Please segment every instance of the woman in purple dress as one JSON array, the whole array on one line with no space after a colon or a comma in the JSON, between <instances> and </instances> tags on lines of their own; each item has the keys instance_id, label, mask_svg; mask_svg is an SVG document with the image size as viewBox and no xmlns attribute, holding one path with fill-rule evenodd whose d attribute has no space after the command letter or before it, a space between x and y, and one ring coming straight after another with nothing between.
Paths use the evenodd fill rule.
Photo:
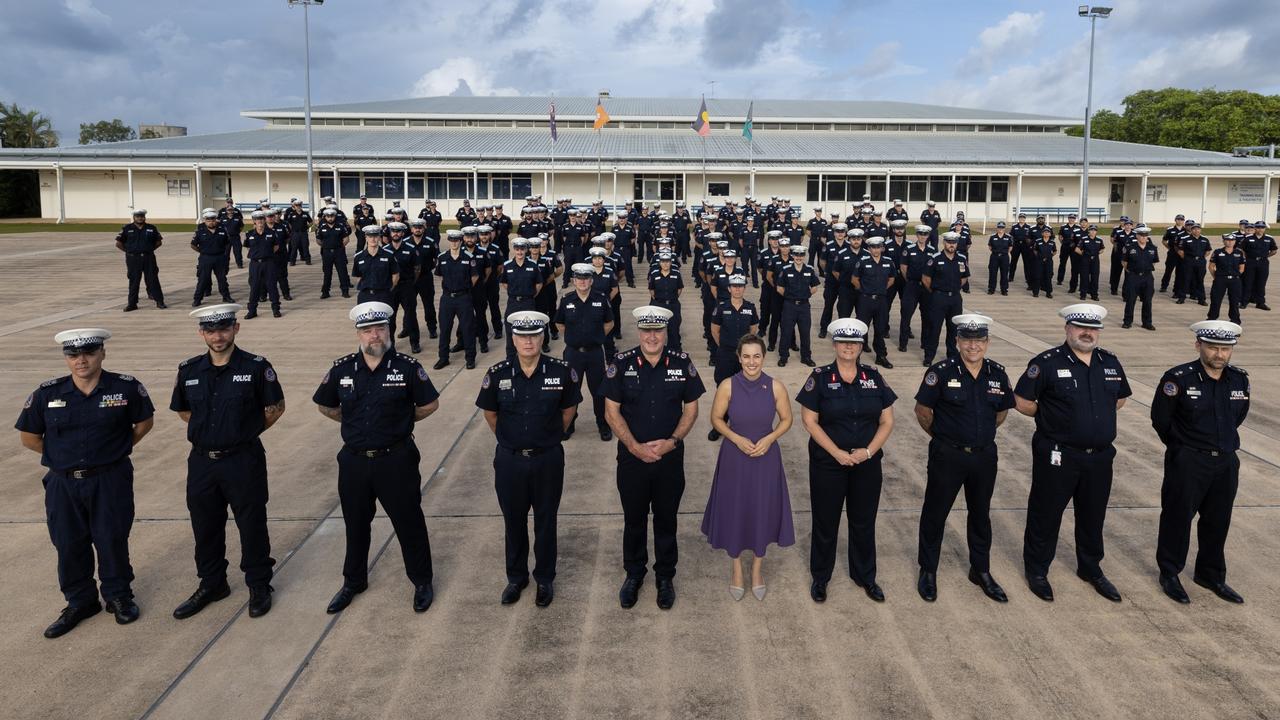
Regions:
<instances>
[{"instance_id":1,"label":"woman in purple dress","mask_svg":"<svg viewBox=\"0 0 1280 720\"><path fill-rule=\"evenodd\" d=\"M746 595L741 553L748 549L753 553L752 592L758 599L763 600L766 588L762 573L762 561L768 545L775 543L781 547L794 545L794 532L787 484L777 440L789 430L792 424L790 401L783 383L763 373L765 343L759 336L748 334L739 339L737 351L742 370L720 383L716 391L711 416L713 427L723 435L710 495L703 519L702 530L714 548L725 550L732 559L732 577L730 591L736 601Z\"/></svg>"}]
</instances>

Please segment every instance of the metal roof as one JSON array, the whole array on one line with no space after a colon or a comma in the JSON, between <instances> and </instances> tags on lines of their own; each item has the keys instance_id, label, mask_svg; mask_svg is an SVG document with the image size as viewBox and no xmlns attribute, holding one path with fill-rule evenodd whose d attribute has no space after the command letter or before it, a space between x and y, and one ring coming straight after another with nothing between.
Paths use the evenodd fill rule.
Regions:
<instances>
[{"instance_id":1,"label":"metal roof","mask_svg":"<svg viewBox=\"0 0 1280 720\"><path fill-rule=\"evenodd\" d=\"M706 100L712 122L744 120L750 103L754 102L753 118L756 122L771 121L824 120L829 122L938 121L982 123L999 122L1064 125L1079 124L1079 119L1013 112L888 101L779 99L712 99ZM550 102L555 101L558 120L594 119L596 97L503 96L439 96L368 102L312 105L313 116L359 116L490 117L547 119ZM657 98L607 97L601 101L613 119L682 119L691 121L701 107L699 98ZM280 108L242 111L245 117L302 117L303 107Z\"/></svg>"},{"instance_id":2,"label":"metal roof","mask_svg":"<svg viewBox=\"0 0 1280 720\"><path fill-rule=\"evenodd\" d=\"M941 166L1079 167L1083 140L1056 133L861 133L776 131L755 133L754 160L756 167L811 165ZM546 129L468 129L464 128L322 129L313 131L313 154L317 161L329 164L368 161L400 161L417 165L471 163L549 164L552 145ZM0 149L0 168L24 162L175 162L240 161L260 163L301 161L305 156L304 131L300 128L258 130L43 149ZM563 130L555 147L557 165L596 164L597 141L605 164L648 165L678 165L695 171L702 166L704 139L691 132L649 131L599 133L589 130ZM1280 160L1094 139L1089 149L1092 166L1258 168L1280 171ZM709 165L746 165L749 143L736 132L714 133L704 141Z\"/></svg>"}]
</instances>

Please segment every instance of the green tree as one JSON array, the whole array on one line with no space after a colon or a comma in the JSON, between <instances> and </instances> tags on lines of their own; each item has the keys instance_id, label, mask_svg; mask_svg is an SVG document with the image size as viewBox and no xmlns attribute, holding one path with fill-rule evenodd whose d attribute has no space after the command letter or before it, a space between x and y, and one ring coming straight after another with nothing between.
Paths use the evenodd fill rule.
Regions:
<instances>
[{"instance_id":1,"label":"green tree","mask_svg":"<svg viewBox=\"0 0 1280 720\"><path fill-rule=\"evenodd\" d=\"M137 135L134 129L118 119L113 119L109 121L99 121L95 123L80 123L79 144L84 145L95 143L128 141L136 139Z\"/></svg>"},{"instance_id":2,"label":"green tree","mask_svg":"<svg viewBox=\"0 0 1280 720\"><path fill-rule=\"evenodd\" d=\"M37 111L25 111L17 105L0 102L0 137L5 147L26 148L44 148L58 146L58 134L53 130L51 121ZM40 215L38 181L38 172L33 170L0 170L0 217L31 217Z\"/></svg>"},{"instance_id":3,"label":"green tree","mask_svg":"<svg viewBox=\"0 0 1280 720\"><path fill-rule=\"evenodd\" d=\"M1124 133L1124 122L1122 116L1110 110L1103 109L1093 113L1091 129L1093 139L1115 140L1120 141L1125 140ZM1066 128L1066 134L1077 137L1083 137L1083 125Z\"/></svg>"},{"instance_id":4,"label":"green tree","mask_svg":"<svg viewBox=\"0 0 1280 720\"><path fill-rule=\"evenodd\" d=\"M1142 90L1125 97L1123 114L1104 109L1093 114L1093 138L1157 145L1228 152L1234 147L1265 145L1280 142L1280 95L1269 96L1242 90L1221 91L1214 89L1193 90L1167 88L1158 90ZM1068 135L1083 136L1082 127L1067 129Z\"/></svg>"},{"instance_id":5,"label":"green tree","mask_svg":"<svg viewBox=\"0 0 1280 720\"><path fill-rule=\"evenodd\" d=\"M140 139L157 139L161 137L161 135L151 128L146 128L140 135Z\"/></svg>"}]
</instances>

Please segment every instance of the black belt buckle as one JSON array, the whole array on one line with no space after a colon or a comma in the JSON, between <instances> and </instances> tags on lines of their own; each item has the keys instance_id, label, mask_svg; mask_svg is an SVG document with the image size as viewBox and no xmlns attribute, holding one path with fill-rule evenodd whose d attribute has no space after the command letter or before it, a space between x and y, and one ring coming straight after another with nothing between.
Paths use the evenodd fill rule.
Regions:
<instances>
[{"instance_id":1,"label":"black belt buckle","mask_svg":"<svg viewBox=\"0 0 1280 720\"><path fill-rule=\"evenodd\" d=\"M91 476L93 473L93 469L79 469L70 471L67 474L74 479L84 479Z\"/></svg>"},{"instance_id":2,"label":"black belt buckle","mask_svg":"<svg viewBox=\"0 0 1280 720\"><path fill-rule=\"evenodd\" d=\"M372 449L368 450L361 450L357 452L363 456L370 459L378 457L386 453L386 449Z\"/></svg>"},{"instance_id":3,"label":"black belt buckle","mask_svg":"<svg viewBox=\"0 0 1280 720\"><path fill-rule=\"evenodd\" d=\"M530 448L523 449L517 449L512 452L523 457L528 458L533 457L536 453L536 449Z\"/></svg>"},{"instance_id":4,"label":"black belt buckle","mask_svg":"<svg viewBox=\"0 0 1280 720\"><path fill-rule=\"evenodd\" d=\"M209 459L214 460L218 460L226 457L230 454L230 450L209 450L205 451L200 451Z\"/></svg>"}]
</instances>

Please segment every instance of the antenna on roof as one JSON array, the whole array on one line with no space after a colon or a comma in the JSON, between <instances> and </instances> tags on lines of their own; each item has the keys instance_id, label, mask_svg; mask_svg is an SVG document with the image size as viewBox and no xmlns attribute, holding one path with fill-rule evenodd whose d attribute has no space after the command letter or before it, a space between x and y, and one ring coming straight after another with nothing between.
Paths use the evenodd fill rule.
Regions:
<instances>
[{"instance_id":1,"label":"antenna on roof","mask_svg":"<svg viewBox=\"0 0 1280 720\"><path fill-rule=\"evenodd\" d=\"M600 89L597 94L599 98L605 98L610 97L610 93L608 89Z\"/></svg>"}]
</instances>

